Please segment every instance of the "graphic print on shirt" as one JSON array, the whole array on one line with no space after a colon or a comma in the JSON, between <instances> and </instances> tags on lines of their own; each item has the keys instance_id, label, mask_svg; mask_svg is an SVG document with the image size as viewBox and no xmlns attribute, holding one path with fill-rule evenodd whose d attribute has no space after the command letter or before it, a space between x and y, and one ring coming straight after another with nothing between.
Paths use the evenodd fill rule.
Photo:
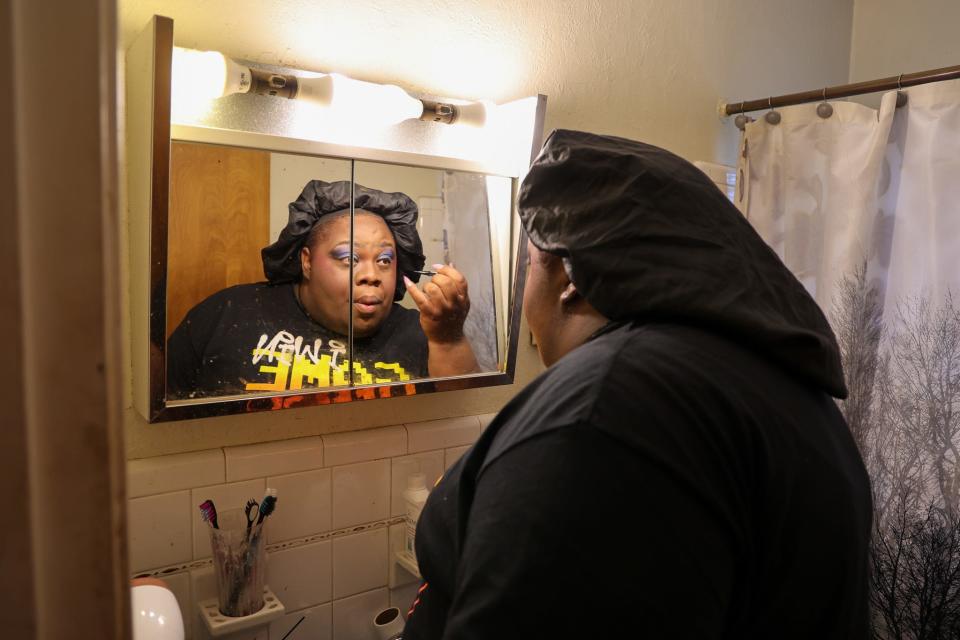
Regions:
<instances>
[{"instance_id":1,"label":"graphic print on shirt","mask_svg":"<svg viewBox=\"0 0 960 640\"><path fill-rule=\"evenodd\" d=\"M281 329L275 335L261 334L256 345L252 350L251 362L265 378L261 381L245 381L245 391L283 391L314 387L346 386L350 384L350 364L347 358L345 345L342 341L315 339L311 347L302 337ZM410 381L411 377L399 362L362 362L355 359L352 364L355 385L382 384Z\"/></svg>"}]
</instances>

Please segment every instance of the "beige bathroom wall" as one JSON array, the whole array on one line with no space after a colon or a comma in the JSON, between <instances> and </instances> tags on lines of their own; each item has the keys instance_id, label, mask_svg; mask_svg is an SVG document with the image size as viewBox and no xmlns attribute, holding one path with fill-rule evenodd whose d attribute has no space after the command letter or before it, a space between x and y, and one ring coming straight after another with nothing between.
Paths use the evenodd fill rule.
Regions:
<instances>
[{"instance_id":1,"label":"beige bathroom wall","mask_svg":"<svg viewBox=\"0 0 960 640\"><path fill-rule=\"evenodd\" d=\"M853 2L849 0L527 0L279 0L267 3L250 0L196 2L192 0L120 0L121 33L125 43L141 30L153 13L174 18L177 45L221 50L236 57L322 71L336 71L368 80L395 82L411 90L499 101L540 93L549 96L546 128L570 127L637 138L667 147L685 157L731 163L736 149L736 132L714 115L718 99L754 98L846 81Z\"/></svg>"},{"instance_id":2,"label":"beige bathroom wall","mask_svg":"<svg viewBox=\"0 0 960 640\"><path fill-rule=\"evenodd\" d=\"M356 640L370 637L369 620L389 605L408 611L420 585L419 576L397 562L396 553L404 548L404 493L413 474L423 474L428 488L476 441L494 414L486 414L234 447L228 447L127 461L131 577L161 577L176 595L186 626L186 640L209 639L203 620L196 613L196 603L217 596L206 526L194 505L211 498L220 510L262 496L266 486L277 489L283 506L266 522L266 548L269 586L286 607L284 619L270 625L270 639L278 640L304 615L308 619L290 639ZM253 636L241 635L232 640L255 640ZM265 640L264 630L255 639Z\"/></svg>"},{"instance_id":3,"label":"beige bathroom wall","mask_svg":"<svg viewBox=\"0 0 960 640\"><path fill-rule=\"evenodd\" d=\"M266 3L249 0L197 2L190 0L120 0L121 45L125 47L155 13L174 18L176 45L219 50L236 57L320 71L337 71L366 80L395 82L413 91L500 101L541 93L548 95L546 128L576 128L640 139L671 149L687 158L733 164L739 135L731 123L717 116L719 100L741 100L847 81L853 0L567 0L352 0L289 0ZM130 407L126 414L128 458L135 458L375 426L494 412L541 369L524 327L518 361L517 385L279 412L150 425Z\"/></svg>"},{"instance_id":4,"label":"beige bathroom wall","mask_svg":"<svg viewBox=\"0 0 960 640\"><path fill-rule=\"evenodd\" d=\"M856 0L854 6L849 81L856 82L949 66L960 65L960 49L958 45L957 26L960 22L960 3L956 0Z\"/></svg>"}]
</instances>

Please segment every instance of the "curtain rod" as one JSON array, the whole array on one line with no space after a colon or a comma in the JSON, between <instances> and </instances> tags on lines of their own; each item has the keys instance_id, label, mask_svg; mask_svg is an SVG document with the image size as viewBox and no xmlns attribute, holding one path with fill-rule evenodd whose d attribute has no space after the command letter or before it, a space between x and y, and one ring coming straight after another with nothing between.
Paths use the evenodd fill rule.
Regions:
<instances>
[{"instance_id":1,"label":"curtain rod","mask_svg":"<svg viewBox=\"0 0 960 640\"><path fill-rule=\"evenodd\" d=\"M728 116L758 110L826 100L897 89L928 83L960 78L960 65L918 72L858 83L848 84L773 97L733 103L721 104L721 114Z\"/></svg>"}]
</instances>

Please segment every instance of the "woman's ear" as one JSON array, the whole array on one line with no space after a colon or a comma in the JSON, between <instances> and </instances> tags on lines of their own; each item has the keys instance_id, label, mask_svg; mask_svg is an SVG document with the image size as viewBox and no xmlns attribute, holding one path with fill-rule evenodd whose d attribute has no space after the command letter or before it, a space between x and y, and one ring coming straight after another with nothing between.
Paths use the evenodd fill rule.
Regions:
<instances>
[{"instance_id":1,"label":"woman's ear","mask_svg":"<svg viewBox=\"0 0 960 640\"><path fill-rule=\"evenodd\" d=\"M303 276L306 280L310 278L311 266L310 262L311 255L309 247L303 247L300 252L301 270Z\"/></svg>"},{"instance_id":2,"label":"woman's ear","mask_svg":"<svg viewBox=\"0 0 960 640\"><path fill-rule=\"evenodd\" d=\"M568 284L560 296L560 300L562 304L566 304L570 303L574 301L579 297L579 293L576 288L573 282L569 282Z\"/></svg>"}]
</instances>

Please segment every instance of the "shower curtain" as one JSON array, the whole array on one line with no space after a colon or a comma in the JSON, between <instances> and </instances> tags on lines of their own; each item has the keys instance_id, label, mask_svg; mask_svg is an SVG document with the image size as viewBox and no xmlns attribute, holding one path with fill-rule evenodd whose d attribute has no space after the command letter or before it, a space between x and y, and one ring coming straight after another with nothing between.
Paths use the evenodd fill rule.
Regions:
<instances>
[{"instance_id":1,"label":"shower curtain","mask_svg":"<svg viewBox=\"0 0 960 640\"><path fill-rule=\"evenodd\" d=\"M882 638L960 638L960 80L908 88L906 105L896 108L897 91L884 95L878 110L847 102L832 103L834 114L825 120L816 114L816 104L783 108L779 125L770 124L762 117L746 126L739 159L737 205L815 298L831 322L841 347L850 396L839 404L859 446L872 481L875 506L875 532L871 550L872 604L876 634Z\"/></svg>"}]
</instances>

